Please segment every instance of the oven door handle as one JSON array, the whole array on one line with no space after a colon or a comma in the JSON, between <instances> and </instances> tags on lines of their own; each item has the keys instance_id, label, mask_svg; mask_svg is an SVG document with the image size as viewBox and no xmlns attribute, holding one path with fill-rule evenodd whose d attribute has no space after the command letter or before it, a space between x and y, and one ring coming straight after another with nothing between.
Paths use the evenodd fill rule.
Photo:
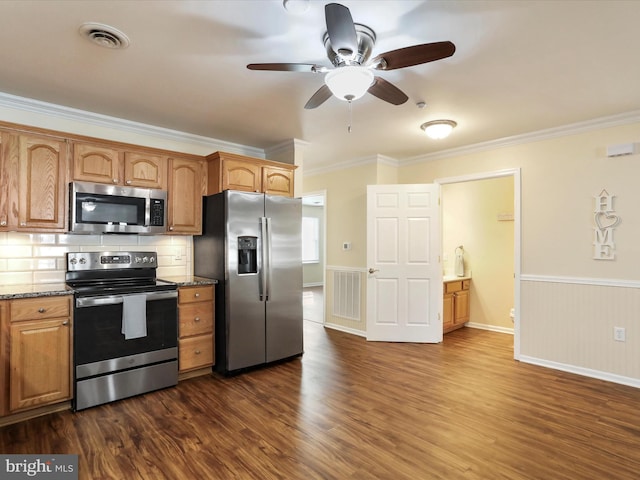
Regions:
<instances>
[{"instance_id":1,"label":"oven door handle","mask_svg":"<svg viewBox=\"0 0 640 480\"><path fill-rule=\"evenodd\" d=\"M90 297L77 298L75 304L77 308L81 308L106 305L111 305L122 304L125 296L119 295L110 296ZM178 297L177 291L171 291L167 292L157 292L139 293L144 294L147 298L147 301L151 301L176 298Z\"/></svg>"}]
</instances>

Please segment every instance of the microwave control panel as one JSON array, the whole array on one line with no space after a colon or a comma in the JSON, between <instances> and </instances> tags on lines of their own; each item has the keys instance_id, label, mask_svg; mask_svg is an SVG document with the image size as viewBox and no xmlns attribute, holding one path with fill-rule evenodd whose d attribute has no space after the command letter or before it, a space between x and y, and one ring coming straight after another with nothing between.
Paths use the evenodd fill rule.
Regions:
<instances>
[{"instance_id":1,"label":"microwave control panel","mask_svg":"<svg viewBox=\"0 0 640 480\"><path fill-rule=\"evenodd\" d=\"M164 226L165 210L164 200L151 198L150 201L150 226Z\"/></svg>"}]
</instances>

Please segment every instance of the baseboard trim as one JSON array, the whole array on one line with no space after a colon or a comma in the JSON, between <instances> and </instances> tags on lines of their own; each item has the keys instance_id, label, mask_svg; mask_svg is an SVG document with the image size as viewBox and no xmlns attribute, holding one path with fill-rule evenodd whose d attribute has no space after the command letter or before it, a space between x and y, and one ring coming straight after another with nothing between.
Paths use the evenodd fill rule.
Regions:
<instances>
[{"instance_id":1,"label":"baseboard trim","mask_svg":"<svg viewBox=\"0 0 640 480\"><path fill-rule=\"evenodd\" d=\"M472 322L467 322L465 325L466 327L485 330L513 335L514 335L514 329L512 328L503 327L485 324L476 323Z\"/></svg>"},{"instance_id":2,"label":"baseboard trim","mask_svg":"<svg viewBox=\"0 0 640 480\"><path fill-rule=\"evenodd\" d=\"M358 336L365 338L366 336L366 332L359 330L339 325L330 323L324 323L324 327L340 331Z\"/></svg>"},{"instance_id":3,"label":"baseboard trim","mask_svg":"<svg viewBox=\"0 0 640 480\"><path fill-rule=\"evenodd\" d=\"M309 283L305 283L303 284L303 288L318 287L324 286L325 285L321 282L313 282Z\"/></svg>"},{"instance_id":4,"label":"baseboard trim","mask_svg":"<svg viewBox=\"0 0 640 480\"><path fill-rule=\"evenodd\" d=\"M633 387L640 388L640 379L632 378L601 371L546 360L521 354L519 359L521 362L558 370L606 381Z\"/></svg>"}]
</instances>

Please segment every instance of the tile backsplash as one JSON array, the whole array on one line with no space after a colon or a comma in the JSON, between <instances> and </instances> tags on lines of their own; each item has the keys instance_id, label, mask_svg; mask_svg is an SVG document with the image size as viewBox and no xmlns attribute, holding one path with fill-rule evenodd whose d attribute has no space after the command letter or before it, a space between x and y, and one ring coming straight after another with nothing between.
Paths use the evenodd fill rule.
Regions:
<instances>
[{"instance_id":1,"label":"tile backsplash","mask_svg":"<svg viewBox=\"0 0 640 480\"><path fill-rule=\"evenodd\" d=\"M10 232L0 232L0 285L43 283L64 283L66 267L66 253L78 251L155 251L158 255L158 265L157 274L158 278L180 275L189 275L193 273L192 254L193 240L191 236L179 236L159 235L153 236L131 235L79 235L57 234L34 234Z\"/></svg>"}]
</instances>

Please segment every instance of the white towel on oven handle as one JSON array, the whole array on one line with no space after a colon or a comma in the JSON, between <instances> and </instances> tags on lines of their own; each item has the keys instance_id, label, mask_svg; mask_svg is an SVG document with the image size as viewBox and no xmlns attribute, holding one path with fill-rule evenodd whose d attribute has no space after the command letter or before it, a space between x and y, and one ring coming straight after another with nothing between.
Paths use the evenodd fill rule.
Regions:
<instances>
[{"instance_id":1,"label":"white towel on oven handle","mask_svg":"<svg viewBox=\"0 0 640 480\"><path fill-rule=\"evenodd\" d=\"M121 333L125 336L125 340L146 337L147 333L146 304L146 294L140 294L138 295L127 295L123 296L122 325Z\"/></svg>"}]
</instances>

